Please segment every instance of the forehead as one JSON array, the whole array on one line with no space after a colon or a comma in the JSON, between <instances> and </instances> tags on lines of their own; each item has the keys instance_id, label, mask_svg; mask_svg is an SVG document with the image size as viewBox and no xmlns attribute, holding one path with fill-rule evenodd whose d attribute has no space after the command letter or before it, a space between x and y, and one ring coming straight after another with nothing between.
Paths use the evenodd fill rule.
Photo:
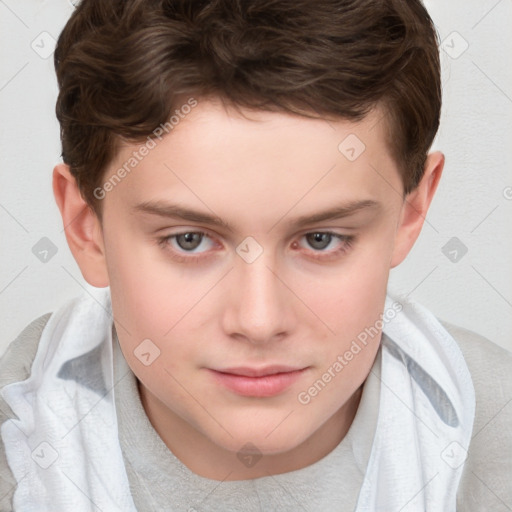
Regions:
<instances>
[{"instance_id":1,"label":"forehead","mask_svg":"<svg viewBox=\"0 0 512 512\"><path fill-rule=\"evenodd\" d=\"M145 201L163 201L173 199L213 211L221 218L223 211L232 217L234 209L241 217L245 211L275 218L280 213L296 207L296 213L310 213L320 201L331 204L364 200L382 201L394 194L399 195L401 181L388 147L384 112L377 108L357 123L345 120L329 121L284 113L260 111L239 111L214 100L198 100L197 105L186 114L174 117L171 130L160 137L151 137L154 143L109 196L109 201L117 197L119 204L130 207ZM105 179L140 153L141 144L131 144L121 148Z\"/></svg>"},{"instance_id":2,"label":"forehead","mask_svg":"<svg viewBox=\"0 0 512 512\"><path fill-rule=\"evenodd\" d=\"M214 97L197 101L196 106L183 116L171 115L172 126L167 131L169 137L163 134L168 146L172 145L171 139L175 139L174 150L179 151L179 147L185 145L185 151L192 146L198 149L208 149L212 157L226 150L231 152L238 148L243 150L248 157L273 157L277 151L282 158L294 159L294 155L318 158L321 151L334 150L334 154L338 157L340 137L349 134L356 135L352 139L358 147L362 144L372 150L387 154L388 130L388 116L383 106L376 106L366 117L359 121L353 121L345 119L328 119L307 117L284 112L253 110L231 106ZM187 98L182 98L182 107L187 106ZM176 114L183 109L177 107ZM299 146L299 142L308 142ZM316 145L318 151L312 151ZM294 152L287 151L292 147Z\"/></svg>"}]
</instances>

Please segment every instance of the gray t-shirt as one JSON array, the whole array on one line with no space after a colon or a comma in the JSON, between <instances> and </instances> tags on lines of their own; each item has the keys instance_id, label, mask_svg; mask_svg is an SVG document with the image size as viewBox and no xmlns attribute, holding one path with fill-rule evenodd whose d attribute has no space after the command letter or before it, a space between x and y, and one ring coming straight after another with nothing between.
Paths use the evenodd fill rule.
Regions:
<instances>
[{"instance_id":1,"label":"gray t-shirt","mask_svg":"<svg viewBox=\"0 0 512 512\"><path fill-rule=\"evenodd\" d=\"M118 415L120 441L134 502L140 512L158 511L213 512L242 511L247 512L284 510L305 511L351 511L355 507L367 464L375 430L379 404L381 355L379 350L371 372L365 382L358 410L349 431L336 448L316 463L295 471L251 480L233 481L217 481L199 476L190 470L168 449L150 423L145 413L139 397L136 378L129 368L121 352L116 338L114 344L114 374L116 407Z\"/></svg>"}]
</instances>

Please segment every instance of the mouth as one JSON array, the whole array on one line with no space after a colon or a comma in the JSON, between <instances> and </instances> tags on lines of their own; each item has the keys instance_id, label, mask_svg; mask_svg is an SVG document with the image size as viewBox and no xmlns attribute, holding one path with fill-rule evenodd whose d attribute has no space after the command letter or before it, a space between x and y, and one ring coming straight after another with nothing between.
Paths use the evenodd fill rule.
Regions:
<instances>
[{"instance_id":1,"label":"mouth","mask_svg":"<svg viewBox=\"0 0 512 512\"><path fill-rule=\"evenodd\" d=\"M231 391L239 395L251 397L268 397L275 396L283 392L298 380L309 367L304 367L300 368L285 366L274 365L261 368L242 367L228 368L220 370L209 369L209 371L217 382Z\"/></svg>"}]
</instances>

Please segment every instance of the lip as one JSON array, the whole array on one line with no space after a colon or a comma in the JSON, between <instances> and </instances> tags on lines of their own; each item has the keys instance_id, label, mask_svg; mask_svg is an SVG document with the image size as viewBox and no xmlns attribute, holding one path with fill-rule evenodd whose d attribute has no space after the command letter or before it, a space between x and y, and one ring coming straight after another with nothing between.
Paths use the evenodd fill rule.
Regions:
<instances>
[{"instance_id":1,"label":"lip","mask_svg":"<svg viewBox=\"0 0 512 512\"><path fill-rule=\"evenodd\" d=\"M268 397L275 396L283 392L299 379L307 369L307 367L300 368L276 365L260 368L244 367L228 368L220 370L209 369L210 373L220 384L239 395L254 397Z\"/></svg>"}]
</instances>

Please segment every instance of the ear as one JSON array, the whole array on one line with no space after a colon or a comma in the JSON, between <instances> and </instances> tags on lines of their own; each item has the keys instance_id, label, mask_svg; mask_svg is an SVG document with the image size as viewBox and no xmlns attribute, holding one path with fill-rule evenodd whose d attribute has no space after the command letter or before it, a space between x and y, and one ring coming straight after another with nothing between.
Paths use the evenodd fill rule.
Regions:
<instances>
[{"instance_id":1,"label":"ear","mask_svg":"<svg viewBox=\"0 0 512 512\"><path fill-rule=\"evenodd\" d=\"M109 284L101 223L92 209L84 200L81 195L75 179L71 174L67 164L58 164L53 171L53 193L63 221L67 242L85 280L91 285L99 288L108 286Z\"/></svg>"},{"instance_id":2,"label":"ear","mask_svg":"<svg viewBox=\"0 0 512 512\"><path fill-rule=\"evenodd\" d=\"M427 212L435 193L443 170L445 158L441 151L428 154L424 168L424 174L418 186L405 197L396 231L395 244L390 266L392 269L400 264L405 258L412 248L421 231Z\"/></svg>"}]
</instances>

